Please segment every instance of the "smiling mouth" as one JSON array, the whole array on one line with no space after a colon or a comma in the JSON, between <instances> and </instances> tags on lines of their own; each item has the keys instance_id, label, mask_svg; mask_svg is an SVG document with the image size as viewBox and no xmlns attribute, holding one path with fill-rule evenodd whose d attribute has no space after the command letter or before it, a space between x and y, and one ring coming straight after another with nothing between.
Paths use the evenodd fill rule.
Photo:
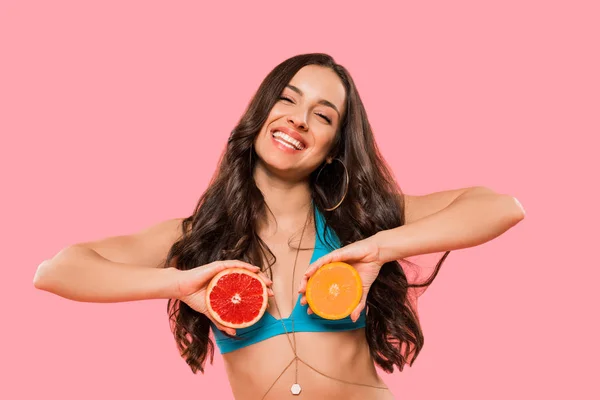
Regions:
<instances>
[{"instance_id":1,"label":"smiling mouth","mask_svg":"<svg viewBox=\"0 0 600 400\"><path fill-rule=\"evenodd\" d=\"M295 150L300 151L304 150L307 147L303 143L280 131L276 130L271 133L271 134L274 139L278 142L285 146Z\"/></svg>"}]
</instances>

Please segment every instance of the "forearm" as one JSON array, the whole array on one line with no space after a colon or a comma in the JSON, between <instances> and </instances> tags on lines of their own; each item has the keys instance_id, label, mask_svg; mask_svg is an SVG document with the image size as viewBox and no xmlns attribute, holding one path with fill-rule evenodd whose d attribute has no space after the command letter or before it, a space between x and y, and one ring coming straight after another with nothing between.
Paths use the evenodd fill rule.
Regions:
<instances>
[{"instance_id":1,"label":"forearm","mask_svg":"<svg viewBox=\"0 0 600 400\"><path fill-rule=\"evenodd\" d=\"M178 275L181 271L174 268L157 268L118 263L106 259L93 250L85 247L72 246L63 250L51 260L46 260L38 267L34 279L34 286L39 289L47 291L68 299L86 302L120 302L150 299L158 299L175 298L178 294Z\"/></svg>"},{"instance_id":2,"label":"forearm","mask_svg":"<svg viewBox=\"0 0 600 400\"><path fill-rule=\"evenodd\" d=\"M524 218L524 211L516 199L508 195L490 193L475 195L467 194L458 198L443 210L409 224L377 233L374 237L380 248L380 258L385 262L422 254L426 254L472 247L487 242L500 235Z\"/></svg>"}]
</instances>

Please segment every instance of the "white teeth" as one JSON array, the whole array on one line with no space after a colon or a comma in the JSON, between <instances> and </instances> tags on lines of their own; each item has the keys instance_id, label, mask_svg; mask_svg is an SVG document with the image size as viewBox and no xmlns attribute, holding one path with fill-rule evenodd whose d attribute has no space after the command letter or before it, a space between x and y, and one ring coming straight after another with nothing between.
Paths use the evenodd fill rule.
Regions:
<instances>
[{"instance_id":1,"label":"white teeth","mask_svg":"<svg viewBox=\"0 0 600 400\"><path fill-rule=\"evenodd\" d=\"M274 139L278 142L291 149L298 150L298 149L284 141L279 139L279 138Z\"/></svg>"},{"instance_id":2,"label":"white teeth","mask_svg":"<svg viewBox=\"0 0 600 400\"><path fill-rule=\"evenodd\" d=\"M300 142L292 137L280 131L277 131L273 132L272 136L282 140L278 140L279 142L287 145L297 150L301 150L304 149L304 145Z\"/></svg>"}]
</instances>

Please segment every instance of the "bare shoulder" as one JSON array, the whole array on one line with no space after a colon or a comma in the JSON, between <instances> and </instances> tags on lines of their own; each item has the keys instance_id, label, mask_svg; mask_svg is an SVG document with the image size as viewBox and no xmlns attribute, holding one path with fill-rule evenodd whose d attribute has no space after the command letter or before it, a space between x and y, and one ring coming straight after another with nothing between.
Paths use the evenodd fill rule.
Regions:
<instances>
[{"instance_id":1,"label":"bare shoulder","mask_svg":"<svg viewBox=\"0 0 600 400\"><path fill-rule=\"evenodd\" d=\"M181 238L183 234L183 224L184 218L176 218L162 221L146 227L137 232L127 235L112 236L93 241L78 243L73 245L90 248L102 256L112 261L117 262L158 268L163 266L165 260L173 244Z\"/></svg>"}]
</instances>

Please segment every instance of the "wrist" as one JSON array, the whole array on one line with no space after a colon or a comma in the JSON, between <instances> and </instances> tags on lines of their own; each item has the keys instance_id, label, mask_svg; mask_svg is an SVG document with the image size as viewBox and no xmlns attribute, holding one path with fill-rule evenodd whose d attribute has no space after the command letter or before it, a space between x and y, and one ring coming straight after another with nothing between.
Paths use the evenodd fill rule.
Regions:
<instances>
[{"instance_id":1,"label":"wrist","mask_svg":"<svg viewBox=\"0 0 600 400\"><path fill-rule=\"evenodd\" d=\"M402 239L400 238L402 226L392 229L380 231L373 235L373 239L376 244L378 249L379 259L382 264L392 261L399 260L404 257L401 247Z\"/></svg>"},{"instance_id":2,"label":"wrist","mask_svg":"<svg viewBox=\"0 0 600 400\"><path fill-rule=\"evenodd\" d=\"M180 282L181 282L183 271L173 267L168 267L163 270L166 276L165 281L166 283L164 292L162 298L182 300L182 295Z\"/></svg>"}]
</instances>

